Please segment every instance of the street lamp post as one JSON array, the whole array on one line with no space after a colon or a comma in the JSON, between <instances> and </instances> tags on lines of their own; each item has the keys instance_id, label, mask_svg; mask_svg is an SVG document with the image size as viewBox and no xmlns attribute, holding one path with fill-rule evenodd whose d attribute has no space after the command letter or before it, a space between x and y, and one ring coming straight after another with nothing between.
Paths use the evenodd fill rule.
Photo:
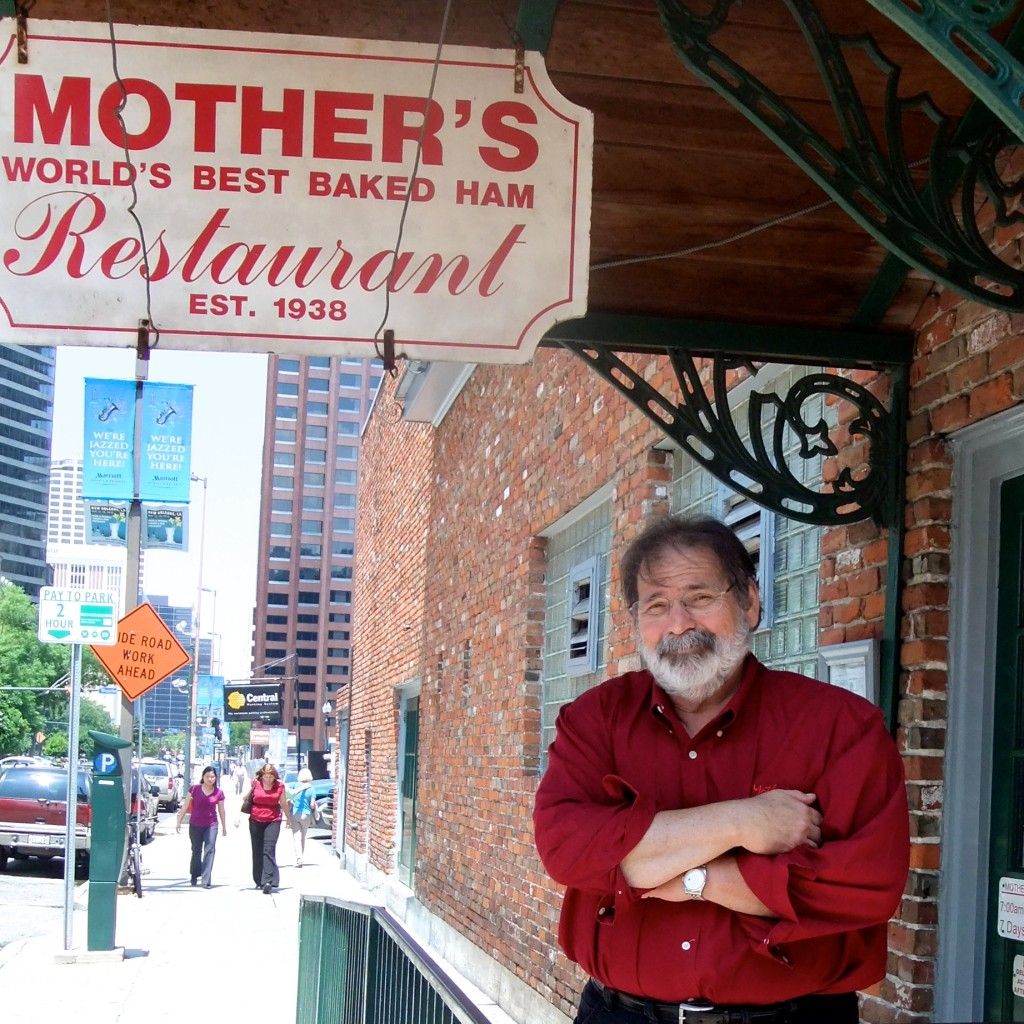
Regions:
<instances>
[{"instance_id":1,"label":"street lamp post","mask_svg":"<svg viewBox=\"0 0 1024 1024\"><path fill-rule=\"evenodd\" d=\"M330 746L329 727L330 718L333 707L329 700L325 700L321 708L324 721L324 743L328 750Z\"/></svg>"},{"instance_id":2,"label":"street lamp post","mask_svg":"<svg viewBox=\"0 0 1024 1024\"><path fill-rule=\"evenodd\" d=\"M199 660L200 656L200 633L202 594L204 589L202 585L206 524L208 478L192 474L189 481L203 483L203 504L199 552L197 586L193 626L193 654L192 671L190 675L189 704L186 733L184 779L186 793L190 789L192 781L191 774L192 764L195 754L196 727L195 722L198 691Z\"/></svg>"}]
</instances>

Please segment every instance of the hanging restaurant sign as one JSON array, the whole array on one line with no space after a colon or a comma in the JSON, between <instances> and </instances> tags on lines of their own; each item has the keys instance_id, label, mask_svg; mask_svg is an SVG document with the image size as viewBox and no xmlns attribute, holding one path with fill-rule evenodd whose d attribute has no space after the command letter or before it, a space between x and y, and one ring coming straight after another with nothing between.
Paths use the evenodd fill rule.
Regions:
<instances>
[{"instance_id":1,"label":"hanging restaurant sign","mask_svg":"<svg viewBox=\"0 0 1024 1024\"><path fill-rule=\"evenodd\" d=\"M562 98L549 81L541 54L526 53L523 92L515 93L515 52L459 47L443 49L431 100L427 101L436 53L433 45L116 25L116 75L107 25L28 20L28 64L18 64L14 18L7 18L0 66L0 343L133 346L147 310L147 272L152 318L165 347L372 356L383 325L395 332L396 351L414 359L525 363L548 326L586 311L593 115Z\"/></svg>"}]
</instances>

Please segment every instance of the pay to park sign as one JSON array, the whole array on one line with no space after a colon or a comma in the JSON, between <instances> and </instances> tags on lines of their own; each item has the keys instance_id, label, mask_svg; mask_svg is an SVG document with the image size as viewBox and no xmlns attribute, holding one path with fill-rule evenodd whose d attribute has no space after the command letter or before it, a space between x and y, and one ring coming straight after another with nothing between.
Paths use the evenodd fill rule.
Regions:
<instances>
[{"instance_id":1,"label":"pay to park sign","mask_svg":"<svg viewBox=\"0 0 1024 1024\"><path fill-rule=\"evenodd\" d=\"M153 318L167 347L367 355L387 313L398 350L411 358L524 363L548 326L586 311L592 157L592 114L570 103L553 88L539 53L526 54L523 92L514 92L515 52L449 46L443 51L432 99L428 100L435 46L373 41L116 25L117 63L127 99L124 116L130 162L116 114L123 86L115 80L107 26L99 24L29 21L28 64L18 64L13 19L4 20L11 34L0 54L0 343L131 345L144 315L147 259ZM134 176L146 250L128 210ZM417 145L422 140L419 168L413 173ZM402 209L409 207L399 243Z\"/></svg>"}]
</instances>

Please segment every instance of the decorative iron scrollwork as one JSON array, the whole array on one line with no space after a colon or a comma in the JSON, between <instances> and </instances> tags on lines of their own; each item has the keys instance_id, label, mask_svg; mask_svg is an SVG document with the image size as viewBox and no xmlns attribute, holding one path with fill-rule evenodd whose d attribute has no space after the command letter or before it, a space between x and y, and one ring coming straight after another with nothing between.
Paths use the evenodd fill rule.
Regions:
<instances>
[{"instance_id":1,"label":"decorative iron scrollwork","mask_svg":"<svg viewBox=\"0 0 1024 1024\"><path fill-rule=\"evenodd\" d=\"M812 373L798 380L784 396L753 390L749 397L746 441L734 418L729 401L729 371L743 369L756 378L760 364L725 354L707 358L711 368L709 385L703 378L694 357L677 349L664 349L678 379L680 403L662 394L611 350L588 344L562 341L563 345L578 355L713 476L760 505L795 520L821 525L840 525L871 518L883 526L897 523L896 499L891 484L900 454L899 420L871 392L853 380L829 373ZM864 442L868 459L857 467L841 466L832 482L818 491L810 489L786 462L792 434L798 439L800 458L836 458L841 454L829 424L819 416L807 417L809 399L829 395L853 407L844 424L853 442Z\"/></svg>"},{"instance_id":2,"label":"decorative iron scrollwork","mask_svg":"<svg viewBox=\"0 0 1024 1024\"><path fill-rule=\"evenodd\" d=\"M788 103L711 42L738 0L717 0L704 15L693 14L685 0L656 0L665 28L681 60L776 143L852 217L890 251L934 279L989 306L1014 311L1024 308L1024 271L1001 258L991 247L991 225L979 223L980 198L991 200L997 226L1015 222L1018 215L1005 200L1020 191L1020 178L1008 170L1007 148L1017 145L1016 123L1023 123L1019 106L1014 123L997 126L979 145L954 146L950 122L926 95L901 99L898 92L900 68L886 58L871 35L832 36L811 0L784 0L803 36L821 76L844 143L837 147L812 128ZM877 137L845 54L855 48L869 55L886 79L883 139ZM908 160L903 121L912 112L922 113L934 124L925 181ZM996 18L1003 6L990 0L978 17Z\"/></svg>"},{"instance_id":3,"label":"decorative iron scrollwork","mask_svg":"<svg viewBox=\"0 0 1024 1024\"><path fill-rule=\"evenodd\" d=\"M1006 20L1017 6L1017 0L930 0L926 3L909 3L905 0L868 0L871 5L921 43L981 100L1017 138L1024 139L1024 113L1021 108L1024 91L1024 66L987 32Z\"/></svg>"}]
</instances>

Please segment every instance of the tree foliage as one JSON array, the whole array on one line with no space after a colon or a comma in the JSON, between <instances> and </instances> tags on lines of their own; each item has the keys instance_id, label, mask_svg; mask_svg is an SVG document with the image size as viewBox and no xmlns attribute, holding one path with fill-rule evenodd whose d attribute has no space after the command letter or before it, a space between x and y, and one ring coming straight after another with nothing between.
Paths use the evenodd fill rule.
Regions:
<instances>
[{"instance_id":1,"label":"tree foliage","mask_svg":"<svg viewBox=\"0 0 1024 1024\"><path fill-rule=\"evenodd\" d=\"M251 722L247 721L240 721L228 723L230 741L230 746L234 748L243 747L248 747L250 740Z\"/></svg>"},{"instance_id":2,"label":"tree foliage","mask_svg":"<svg viewBox=\"0 0 1024 1024\"><path fill-rule=\"evenodd\" d=\"M37 636L37 611L27 595L10 581L0 579L0 699L0 754L25 752L31 747L34 733L44 726L48 708L62 694L56 694L49 698L40 692L66 674L70 654L64 645L42 643Z\"/></svg>"},{"instance_id":3,"label":"tree foliage","mask_svg":"<svg viewBox=\"0 0 1024 1024\"><path fill-rule=\"evenodd\" d=\"M88 734L91 730L117 735L117 727L105 709L95 701L83 696L80 703L79 726L79 758L91 759L95 751L95 743ZM66 755L68 750L67 707L65 703L64 720L64 727L50 734L43 746L43 753L47 756L61 757Z\"/></svg>"},{"instance_id":4,"label":"tree foliage","mask_svg":"<svg viewBox=\"0 0 1024 1024\"><path fill-rule=\"evenodd\" d=\"M44 643L38 639L38 611L25 593L12 582L0 579L0 755L28 752L33 745L35 732L41 731L49 736L43 750L56 756L61 742L55 736L64 734L62 757L67 751L67 728L69 684L46 690L67 675L70 662L70 650L67 645ZM89 728L116 733L117 729L101 706L82 698L80 728L83 738L80 748L87 756L91 754L93 744L86 734ZM83 689L100 684L109 685L109 679L91 651L83 647Z\"/></svg>"}]
</instances>

